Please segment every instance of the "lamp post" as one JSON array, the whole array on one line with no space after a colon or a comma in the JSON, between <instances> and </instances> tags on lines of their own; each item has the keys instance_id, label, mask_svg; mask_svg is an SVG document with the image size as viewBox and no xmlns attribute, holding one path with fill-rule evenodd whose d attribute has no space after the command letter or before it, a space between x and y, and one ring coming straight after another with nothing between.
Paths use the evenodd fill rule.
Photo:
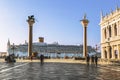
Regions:
<instances>
[{"instance_id":1,"label":"lamp post","mask_svg":"<svg viewBox=\"0 0 120 80\"><path fill-rule=\"evenodd\" d=\"M96 43L95 48L96 54L97 56L97 51L99 47L98 46Z\"/></svg>"},{"instance_id":2,"label":"lamp post","mask_svg":"<svg viewBox=\"0 0 120 80\"><path fill-rule=\"evenodd\" d=\"M95 46L96 46L96 52L97 54L98 47L97 43Z\"/></svg>"},{"instance_id":3,"label":"lamp post","mask_svg":"<svg viewBox=\"0 0 120 80\"><path fill-rule=\"evenodd\" d=\"M15 56L14 51L16 48L14 44L14 42L11 48L13 51L13 56L14 54Z\"/></svg>"},{"instance_id":4,"label":"lamp post","mask_svg":"<svg viewBox=\"0 0 120 80\"><path fill-rule=\"evenodd\" d=\"M83 44L83 57L86 58L87 54L87 26L89 22L90 21L86 19L86 14L84 14L84 16L82 20L80 20L81 23L84 29Z\"/></svg>"},{"instance_id":5,"label":"lamp post","mask_svg":"<svg viewBox=\"0 0 120 80\"><path fill-rule=\"evenodd\" d=\"M28 56L30 57L32 54L32 39L33 35L32 37L33 31L32 33L33 28L32 30L33 25L35 22L35 20L34 15L30 15L32 16L28 16L28 20L27 21L29 25L29 37L28 50Z\"/></svg>"}]
</instances>

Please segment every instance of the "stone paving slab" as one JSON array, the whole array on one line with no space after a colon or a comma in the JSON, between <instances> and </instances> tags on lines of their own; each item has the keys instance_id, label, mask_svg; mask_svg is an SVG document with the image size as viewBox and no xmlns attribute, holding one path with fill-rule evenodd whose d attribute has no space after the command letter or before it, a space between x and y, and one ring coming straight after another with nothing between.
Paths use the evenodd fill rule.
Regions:
<instances>
[{"instance_id":1,"label":"stone paving slab","mask_svg":"<svg viewBox=\"0 0 120 80\"><path fill-rule=\"evenodd\" d=\"M49 62L49 63L47 62L42 65L38 62L26 62L28 63L22 62L18 62L20 63L0 63L0 68L6 66L8 67L1 69L0 70L0 80L120 80L120 71L116 71L119 70L120 70L120 67L118 66L98 65L100 66L96 67L93 65L87 66L86 64L72 63L54 63Z\"/></svg>"}]
</instances>

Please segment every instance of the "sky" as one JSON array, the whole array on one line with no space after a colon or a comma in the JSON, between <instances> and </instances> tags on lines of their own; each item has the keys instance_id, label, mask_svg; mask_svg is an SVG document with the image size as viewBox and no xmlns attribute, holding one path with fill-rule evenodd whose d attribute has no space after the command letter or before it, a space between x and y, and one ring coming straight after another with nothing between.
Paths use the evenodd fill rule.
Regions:
<instances>
[{"instance_id":1,"label":"sky","mask_svg":"<svg viewBox=\"0 0 120 80\"><path fill-rule=\"evenodd\" d=\"M117 4L119 8L120 6L120 0L0 0L0 51L6 51L7 49L7 43L9 38L11 44L13 44L14 42L15 45L24 44L25 40L28 42L28 24L26 20L29 18L27 17L33 14L36 20L33 26L33 42L38 42L38 37L44 37L45 42L50 44L54 42L58 42L59 44L68 45L76 45L83 44L83 28L80 22L83 18L83 15L86 14L89 21L88 27L87 30L87 36L88 42L87 40L88 45L93 46L93 48L96 44L99 45L100 45L100 25L99 27L100 19L100 15L101 11L102 11L104 15L108 14L112 11L111 10L115 11Z\"/></svg>"}]
</instances>

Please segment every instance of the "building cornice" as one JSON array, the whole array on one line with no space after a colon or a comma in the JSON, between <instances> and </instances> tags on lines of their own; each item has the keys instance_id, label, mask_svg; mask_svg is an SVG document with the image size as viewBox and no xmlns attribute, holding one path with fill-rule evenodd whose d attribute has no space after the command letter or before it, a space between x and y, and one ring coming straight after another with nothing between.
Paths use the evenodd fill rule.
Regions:
<instances>
[{"instance_id":1,"label":"building cornice","mask_svg":"<svg viewBox=\"0 0 120 80\"><path fill-rule=\"evenodd\" d=\"M114 21L113 19L117 18L118 17L119 20L119 17L120 17L120 9L116 10L114 12L111 12L109 15L107 15L102 18L101 22L99 23L99 25L102 25L105 24L105 23ZM112 21L111 21L112 20Z\"/></svg>"}]
</instances>

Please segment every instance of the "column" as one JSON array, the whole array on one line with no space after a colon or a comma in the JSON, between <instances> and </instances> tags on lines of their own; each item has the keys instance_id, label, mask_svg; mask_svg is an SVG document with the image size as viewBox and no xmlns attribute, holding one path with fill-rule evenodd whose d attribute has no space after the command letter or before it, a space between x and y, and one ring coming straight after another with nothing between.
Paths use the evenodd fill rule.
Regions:
<instances>
[{"instance_id":1,"label":"column","mask_svg":"<svg viewBox=\"0 0 120 80\"><path fill-rule=\"evenodd\" d=\"M120 45L118 43L117 47L118 55L118 59L120 59Z\"/></svg>"},{"instance_id":2,"label":"column","mask_svg":"<svg viewBox=\"0 0 120 80\"><path fill-rule=\"evenodd\" d=\"M108 46L107 49L107 59L110 59L110 46Z\"/></svg>"},{"instance_id":3,"label":"column","mask_svg":"<svg viewBox=\"0 0 120 80\"><path fill-rule=\"evenodd\" d=\"M105 57L104 48L103 46L101 49L101 56L103 60Z\"/></svg>"},{"instance_id":4,"label":"column","mask_svg":"<svg viewBox=\"0 0 120 80\"><path fill-rule=\"evenodd\" d=\"M120 28L120 20L118 23L118 35L120 35L120 30L119 32Z\"/></svg>"},{"instance_id":5,"label":"column","mask_svg":"<svg viewBox=\"0 0 120 80\"><path fill-rule=\"evenodd\" d=\"M83 38L84 36L83 40L84 38L83 42L84 40L83 51L83 56L86 57L87 53L87 27L84 27L84 35Z\"/></svg>"},{"instance_id":6,"label":"column","mask_svg":"<svg viewBox=\"0 0 120 80\"><path fill-rule=\"evenodd\" d=\"M30 57L32 54L32 36L33 38L32 33L32 29L33 25L35 22L34 15L30 15L32 16L28 16L28 20L27 21L29 25L29 37L28 50L28 56Z\"/></svg>"},{"instance_id":7,"label":"column","mask_svg":"<svg viewBox=\"0 0 120 80\"><path fill-rule=\"evenodd\" d=\"M112 47L112 59L115 59L114 47L114 44Z\"/></svg>"},{"instance_id":8,"label":"column","mask_svg":"<svg viewBox=\"0 0 120 80\"><path fill-rule=\"evenodd\" d=\"M116 22L117 30L117 37L119 34L119 24L120 23Z\"/></svg>"},{"instance_id":9,"label":"column","mask_svg":"<svg viewBox=\"0 0 120 80\"><path fill-rule=\"evenodd\" d=\"M112 30L111 31L112 35L110 36L114 37L114 27L112 23L111 28Z\"/></svg>"},{"instance_id":10,"label":"column","mask_svg":"<svg viewBox=\"0 0 120 80\"><path fill-rule=\"evenodd\" d=\"M107 38L109 38L109 26L107 26L106 30Z\"/></svg>"},{"instance_id":11,"label":"column","mask_svg":"<svg viewBox=\"0 0 120 80\"><path fill-rule=\"evenodd\" d=\"M81 21L80 19L80 21L84 29L84 33L83 40L84 38L83 42L84 40L83 47L83 57L85 58L87 54L87 26L89 22L90 21L86 19L86 13Z\"/></svg>"},{"instance_id":12,"label":"column","mask_svg":"<svg viewBox=\"0 0 120 80\"><path fill-rule=\"evenodd\" d=\"M101 43L103 43L105 39L104 29L105 28L101 29Z\"/></svg>"},{"instance_id":13,"label":"column","mask_svg":"<svg viewBox=\"0 0 120 80\"><path fill-rule=\"evenodd\" d=\"M33 55L32 54L32 26L29 26L29 37L28 50L29 56Z\"/></svg>"}]
</instances>

